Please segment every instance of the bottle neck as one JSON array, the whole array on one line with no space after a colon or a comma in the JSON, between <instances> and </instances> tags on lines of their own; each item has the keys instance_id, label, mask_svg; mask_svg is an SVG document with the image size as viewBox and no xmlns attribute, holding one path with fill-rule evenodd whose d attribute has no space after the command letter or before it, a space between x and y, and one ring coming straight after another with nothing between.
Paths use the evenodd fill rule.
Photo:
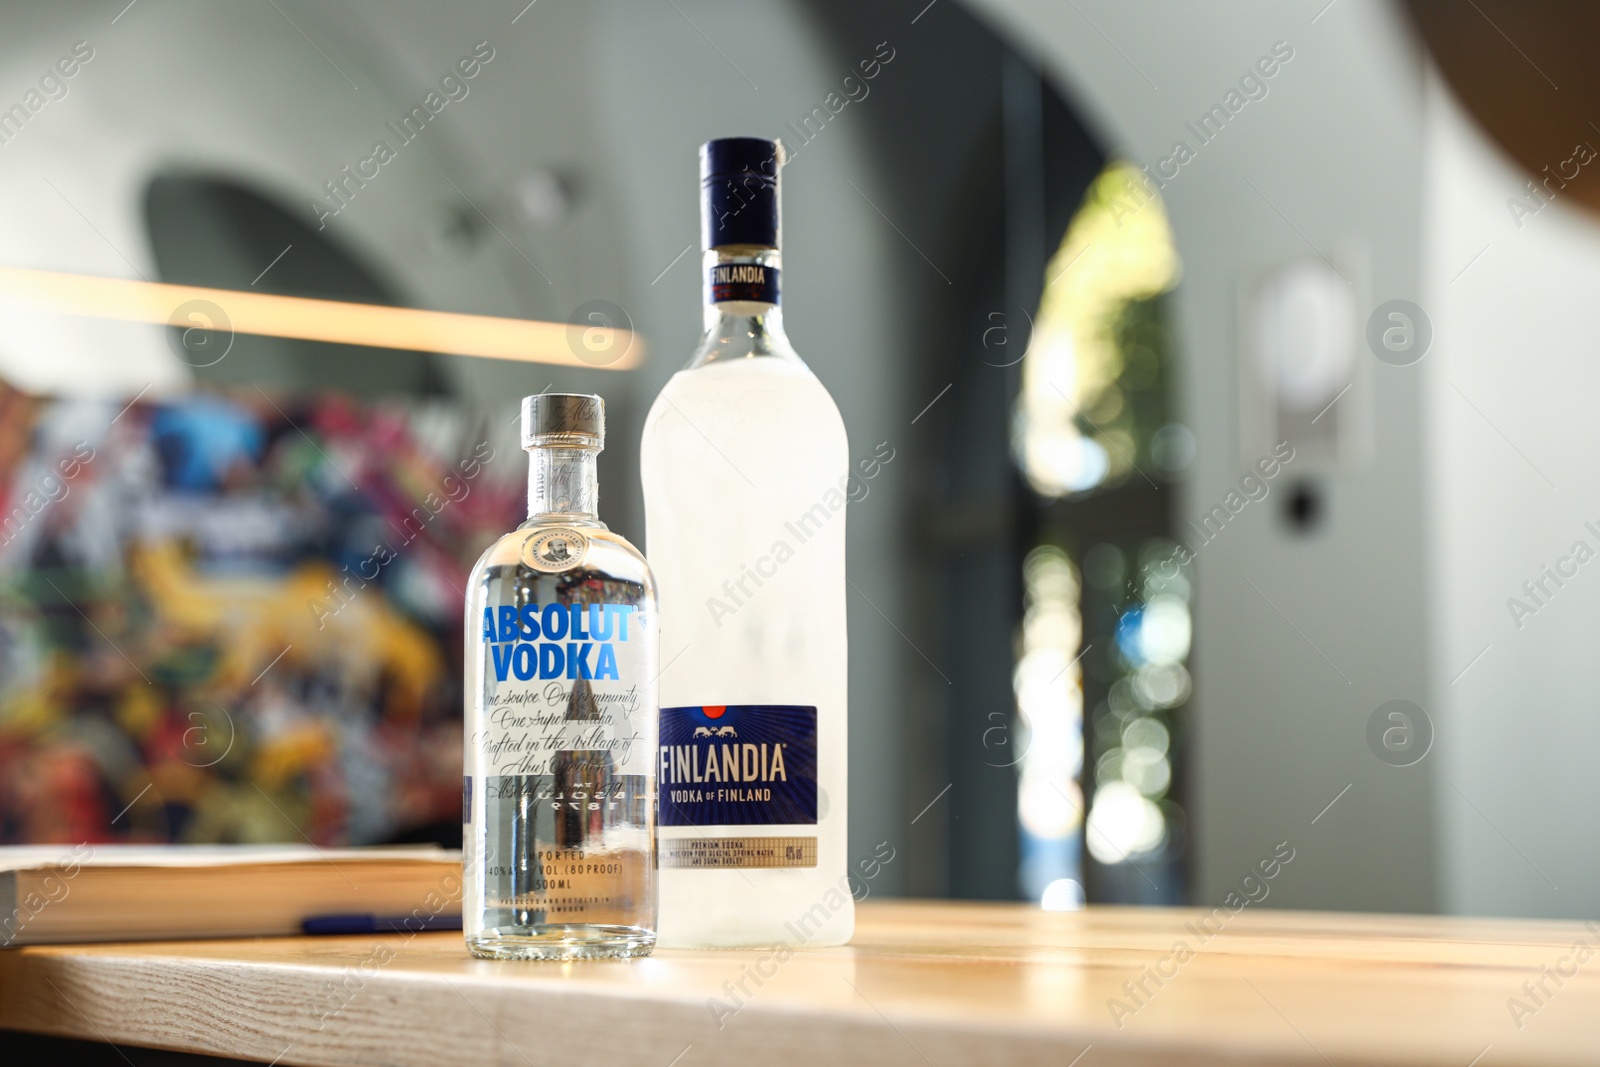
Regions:
<instances>
[{"instance_id":1,"label":"bottle neck","mask_svg":"<svg viewBox=\"0 0 1600 1067\"><path fill-rule=\"evenodd\" d=\"M704 299L703 319L705 332L690 367L718 360L764 356L797 359L784 331L781 297L781 252L775 247L733 246L708 250L703 255Z\"/></svg>"},{"instance_id":2,"label":"bottle neck","mask_svg":"<svg viewBox=\"0 0 1600 1067\"><path fill-rule=\"evenodd\" d=\"M529 448L528 519L545 523L558 522L573 525L603 526L598 519L597 448L568 445L537 445Z\"/></svg>"}]
</instances>

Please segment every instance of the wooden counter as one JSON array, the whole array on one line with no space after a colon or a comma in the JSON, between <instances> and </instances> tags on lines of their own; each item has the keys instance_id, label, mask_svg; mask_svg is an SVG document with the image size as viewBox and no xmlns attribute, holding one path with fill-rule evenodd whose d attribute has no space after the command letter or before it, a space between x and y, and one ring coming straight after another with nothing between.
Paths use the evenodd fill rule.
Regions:
<instances>
[{"instance_id":1,"label":"wooden counter","mask_svg":"<svg viewBox=\"0 0 1600 1067\"><path fill-rule=\"evenodd\" d=\"M0 952L0 1027L290 1064L640 1065L644 1067L1028 1064L1093 1067L1115 1064L1435 1064L1447 1067L1600 1063L1600 955L1572 954L1575 944L1600 952L1600 925L1312 914L1248 908L1209 933L1198 910L1099 909L1055 915L1020 906L869 901L860 907L856 943L847 949L802 951L781 960L770 952L660 952L645 960L573 964L499 963L472 960L455 934L39 947Z\"/></svg>"}]
</instances>

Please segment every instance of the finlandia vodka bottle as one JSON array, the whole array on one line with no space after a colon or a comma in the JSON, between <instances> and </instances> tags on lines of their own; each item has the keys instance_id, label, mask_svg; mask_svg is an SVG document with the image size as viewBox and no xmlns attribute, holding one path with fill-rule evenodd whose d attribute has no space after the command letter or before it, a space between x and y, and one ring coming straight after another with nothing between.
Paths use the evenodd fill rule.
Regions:
<instances>
[{"instance_id":1,"label":"finlandia vodka bottle","mask_svg":"<svg viewBox=\"0 0 1600 1067\"><path fill-rule=\"evenodd\" d=\"M638 956L650 953L656 938L654 819L658 639L653 578L640 552L597 519L596 457L603 446L603 402L597 395L543 394L523 400L522 438L530 457L529 520L485 551L472 573L466 604L465 823L464 931L470 952L487 958L564 959Z\"/></svg>"},{"instance_id":2,"label":"finlandia vodka bottle","mask_svg":"<svg viewBox=\"0 0 1600 1067\"><path fill-rule=\"evenodd\" d=\"M845 428L831 396L785 339L779 300L778 176L783 149L774 141L737 137L709 142L701 150L706 332L690 363L664 386L647 419L641 452L648 548L662 603L661 735L657 755L661 940L669 946L838 945L853 933L853 905L847 873L845 492L849 461Z\"/></svg>"}]
</instances>

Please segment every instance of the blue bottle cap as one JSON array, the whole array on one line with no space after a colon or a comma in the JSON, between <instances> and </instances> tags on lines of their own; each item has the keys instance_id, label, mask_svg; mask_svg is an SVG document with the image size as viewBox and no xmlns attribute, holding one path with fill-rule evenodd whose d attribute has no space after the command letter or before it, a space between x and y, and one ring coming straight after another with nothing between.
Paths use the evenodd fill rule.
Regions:
<instances>
[{"instance_id":1,"label":"blue bottle cap","mask_svg":"<svg viewBox=\"0 0 1600 1067\"><path fill-rule=\"evenodd\" d=\"M781 142L745 136L710 140L700 149L700 171L702 191L702 243L704 250L732 245L778 247L781 229L780 221L778 176L786 157Z\"/></svg>"}]
</instances>

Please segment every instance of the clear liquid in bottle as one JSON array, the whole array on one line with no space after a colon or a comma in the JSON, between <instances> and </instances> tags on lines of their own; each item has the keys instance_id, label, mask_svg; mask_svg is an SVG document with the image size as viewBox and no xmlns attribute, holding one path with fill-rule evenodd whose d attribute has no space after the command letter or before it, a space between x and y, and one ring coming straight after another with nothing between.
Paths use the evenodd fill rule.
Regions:
<instances>
[{"instance_id":1,"label":"clear liquid in bottle","mask_svg":"<svg viewBox=\"0 0 1600 1067\"><path fill-rule=\"evenodd\" d=\"M604 437L600 397L545 393L524 400L524 445L530 452L530 519L487 550L472 572L466 608L466 743L463 924L468 947L475 956L506 959L568 959L647 955L655 943L656 896L654 847L657 641L654 580L640 552L597 520L594 465Z\"/></svg>"}]
</instances>

